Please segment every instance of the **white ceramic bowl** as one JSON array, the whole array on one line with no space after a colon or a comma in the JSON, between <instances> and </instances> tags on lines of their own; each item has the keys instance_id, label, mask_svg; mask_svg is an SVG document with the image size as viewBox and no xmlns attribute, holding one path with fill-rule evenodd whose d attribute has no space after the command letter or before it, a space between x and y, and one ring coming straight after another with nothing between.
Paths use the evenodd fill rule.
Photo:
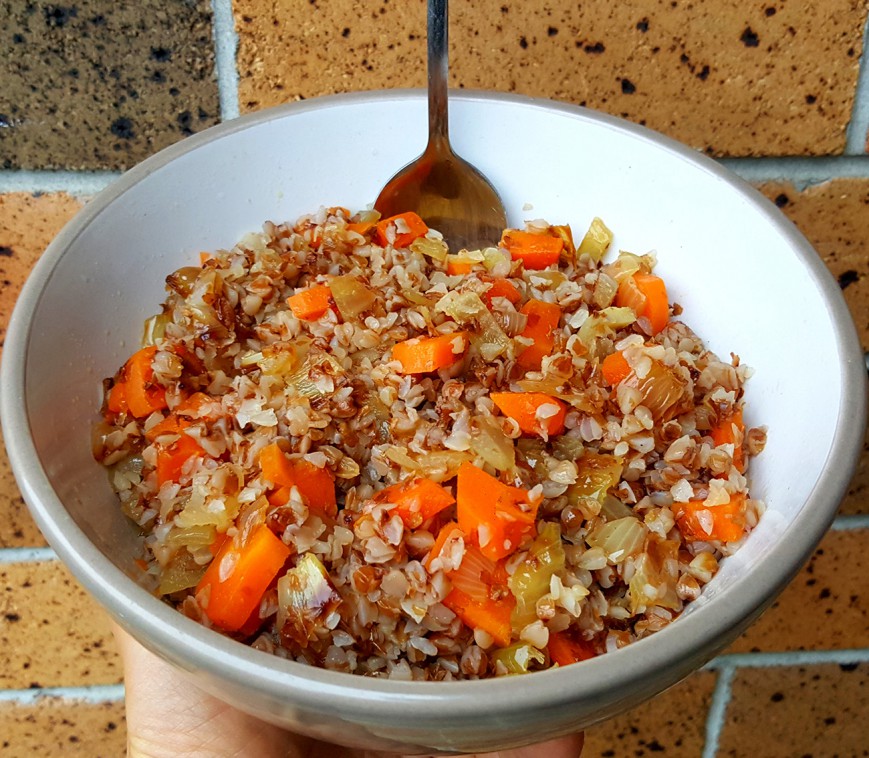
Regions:
<instances>
[{"instance_id":1,"label":"white ceramic bowl","mask_svg":"<svg viewBox=\"0 0 869 758\"><path fill-rule=\"evenodd\" d=\"M162 299L164 275L195 260L198 251L226 247L267 220L291 220L324 204L360 209L371 203L385 180L422 150L427 123L423 93L391 91L313 100L259 113L210 129L146 160L89 203L48 248L22 293L7 335L2 373L2 419L12 465L33 514L50 543L88 590L142 643L189 674L191 682L252 713L306 734L368 748L479 751L521 744L565 733L621 712L673 684L717 653L754 619L794 575L829 525L856 463L865 415L865 371L858 340L837 286L807 242L769 202L709 159L643 128L575 107L516 97L464 93L450 100L455 148L487 176L502 194L513 226L538 216L582 230L596 214L616 232L615 247L639 252L655 249L672 298L683 306L686 320L720 354L736 353L757 372L748 385L748 424L769 426L768 448L751 466L752 489L770 508L739 553L727 561L704 593L674 625L627 648L578 665L524 676L478 682L396 683L313 669L260 653L195 624L148 594L136 581L135 531L118 508L103 469L90 458L89 431L100 403L100 383L136 348L143 321Z\"/></svg>"}]
</instances>

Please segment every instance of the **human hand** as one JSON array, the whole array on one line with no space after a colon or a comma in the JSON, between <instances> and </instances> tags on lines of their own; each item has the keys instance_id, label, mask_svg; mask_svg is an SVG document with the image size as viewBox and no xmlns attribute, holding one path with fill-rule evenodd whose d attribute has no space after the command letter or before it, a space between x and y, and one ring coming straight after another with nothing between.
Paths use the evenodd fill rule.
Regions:
<instances>
[{"instance_id":1,"label":"human hand","mask_svg":"<svg viewBox=\"0 0 869 758\"><path fill-rule=\"evenodd\" d=\"M128 758L276 758L375 758L376 753L339 747L288 732L236 709L194 687L172 667L148 651L116 625L113 630L117 641L125 670ZM579 758L584 737L580 734L528 747L476 756L478 758Z\"/></svg>"}]
</instances>

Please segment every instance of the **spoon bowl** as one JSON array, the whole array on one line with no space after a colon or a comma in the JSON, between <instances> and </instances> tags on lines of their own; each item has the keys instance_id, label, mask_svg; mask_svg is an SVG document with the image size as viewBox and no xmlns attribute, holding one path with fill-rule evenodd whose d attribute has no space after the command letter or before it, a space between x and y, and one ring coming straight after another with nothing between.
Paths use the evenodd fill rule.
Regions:
<instances>
[{"instance_id":1,"label":"spoon bowl","mask_svg":"<svg viewBox=\"0 0 869 758\"><path fill-rule=\"evenodd\" d=\"M432 227L440 231L451 250L479 248L496 243L506 225L506 213L501 199L493 186L477 169L454 152L449 144L447 79L448 67L448 0L429 0L427 17L428 33L428 84L429 140L424 152L390 179L378 196L374 206L385 218L407 211L415 211Z\"/></svg>"}]
</instances>

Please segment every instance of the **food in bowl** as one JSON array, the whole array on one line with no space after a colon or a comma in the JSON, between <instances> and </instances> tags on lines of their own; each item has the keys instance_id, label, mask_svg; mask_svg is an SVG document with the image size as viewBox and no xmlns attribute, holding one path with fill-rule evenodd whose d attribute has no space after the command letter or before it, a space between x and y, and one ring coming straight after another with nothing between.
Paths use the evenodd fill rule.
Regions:
<instances>
[{"instance_id":1,"label":"food in bowl","mask_svg":"<svg viewBox=\"0 0 869 758\"><path fill-rule=\"evenodd\" d=\"M629 644L670 624L716 572L719 560L737 549L764 509L748 492L746 465L764 447L765 431L742 423L744 384L750 372L736 356L721 362L678 317L651 255L607 254L612 234L598 218L576 246L570 227L535 221L508 231L489 249L451 253L439 234L410 213L381 221L376 214L329 207L290 224L266 223L262 231L169 275L163 310L145 323L144 344L106 384L102 420L95 429L94 454L108 469L122 509L145 533L141 568L154 579L155 591L188 616L261 650L309 664L366 675L419 680L481 678L571 664Z\"/></svg>"}]
</instances>

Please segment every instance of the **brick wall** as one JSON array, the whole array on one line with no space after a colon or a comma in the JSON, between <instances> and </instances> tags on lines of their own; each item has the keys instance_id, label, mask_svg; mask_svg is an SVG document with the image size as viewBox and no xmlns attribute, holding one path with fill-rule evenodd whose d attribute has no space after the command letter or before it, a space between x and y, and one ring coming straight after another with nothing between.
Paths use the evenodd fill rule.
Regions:
<instances>
[{"instance_id":1,"label":"brick wall","mask_svg":"<svg viewBox=\"0 0 869 758\"><path fill-rule=\"evenodd\" d=\"M549 97L602 110L659 130L715 157L762 189L811 240L841 285L867 350L869 346L869 68L861 62L867 15L866 0L826 0L822 2L715 0L454 2L451 11L451 85ZM185 136L242 113L288 101L344 91L425 85L425 8L422 0L249 0L109 2L105 0L64 0L64 4L4 0L0 22L0 342L21 283L49 240L89 197L139 160ZM866 572L869 549L869 446L838 518L807 566L771 609L725 655L655 700L588 733L586 756L727 756L864 755L869 649ZM105 618L73 580L45 544L23 505L0 445L0 650L0 755L123 756L124 734L121 672Z\"/></svg>"}]
</instances>

